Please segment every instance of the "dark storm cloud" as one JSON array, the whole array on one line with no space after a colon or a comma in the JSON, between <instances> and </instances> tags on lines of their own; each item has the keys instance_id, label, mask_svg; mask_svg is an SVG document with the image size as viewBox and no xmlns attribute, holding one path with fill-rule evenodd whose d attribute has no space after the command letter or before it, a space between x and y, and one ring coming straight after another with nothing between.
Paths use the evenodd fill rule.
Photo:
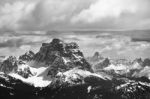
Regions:
<instances>
[{"instance_id":1,"label":"dark storm cloud","mask_svg":"<svg viewBox=\"0 0 150 99\"><path fill-rule=\"evenodd\" d=\"M40 44L47 41L51 38L46 35L41 37L41 35L32 35L34 34L30 35L16 36L9 37L7 36L1 36L0 39L0 47L2 48L7 47L12 48L10 47L14 48L18 48L25 45L31 46L34 45L42 45Z\"/></svg>"},{"instance_id":2,"label":"dark storm cloud","mask_svg":"<svg viewBox=\"0 0 150 99\"><path fill-rule=\"evenodd\" d=\"M135 42L142 42L140 41L146 42L150 42L150 38L132 38L132 41Z\"/></svg>"},{"instance_id":3,"label":"dark storm cloud","mask_svg":"<svg viewBox=\"0 0 150 99\"><path fill-rule=\"evenodd\" d=\"M18 39L14 40L16 39L12 39L2 42L0 42L0 46L1 48L6 47L19 47L23 44L23 40L22 39Z\"/></svg>"}]
</instances>

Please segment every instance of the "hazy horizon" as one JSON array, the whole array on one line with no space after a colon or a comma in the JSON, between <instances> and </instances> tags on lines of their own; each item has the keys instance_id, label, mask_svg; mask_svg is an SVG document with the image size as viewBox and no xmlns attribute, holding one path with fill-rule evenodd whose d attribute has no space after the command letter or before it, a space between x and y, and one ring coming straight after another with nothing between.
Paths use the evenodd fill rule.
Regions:
<instances>
[{"instance_id":1,"label":"hazy horizon","mask_svg":"<svg viewBox=\"0 0 150 99\"><path fill-rule=\"evenodd\" d=\"M150 0L0 0L0 55L12 55L17 56L24 53L28 50L38 51L42 43L46 42L50 42L54 38L59 38L65 41L70 42L74 42L78 43L85 56L89 56L93 55L96 51L100 52L103 56L114 58L126 58L130 59L142 57L149 57L150 53Z\"/></svg>"},{"instance_id":2,"label":"hazy horizon","mask_svg":"<svg viewBox=\"0 0 150 99\"><path fill-rule=\"evenodd\" d=\"M96 51L103 55L104 57L117 58L135 59L136 58L149 58L150 52L150 30L121 31L95 31L97 32L90 31L86 30L88 31L71 31L67 32L63 31L36 31L18 32L9 32L1 34L0 41L0 55L11 55L18 56L25 53L26 51L31 50L35 52L37 52L40 48L42 43L46 42L50 42L54 38L60 38L60 39L65 41L66 42L76 42L79 46L85 56L85 57L92 56Z\"/></svg>"}]
</instances>

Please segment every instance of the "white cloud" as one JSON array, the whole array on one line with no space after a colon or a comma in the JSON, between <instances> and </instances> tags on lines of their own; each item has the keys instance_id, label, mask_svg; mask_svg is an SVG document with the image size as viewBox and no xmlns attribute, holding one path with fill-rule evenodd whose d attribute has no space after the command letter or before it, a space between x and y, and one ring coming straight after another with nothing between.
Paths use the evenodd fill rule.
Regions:
<instances>
[{"instance_id":1,"label":"white cloud","mask_svg":"<svg viewBox=\"0 0 150 99\"><path fill-rule=\"evenodd\" d=\"M71 17L76 13L80 12L81 10L90 6L95 0L43 0L45 1L41 0L40 1L37 6L34 12L33 13L36 20L40 25L41 26L46 26L50 24L53 24L58 22L60 23L65 21L66 24L66 20L68 23L70 18Z\"/></svg>"},{"instance_id":2,"label":"white cloud","mask_svg":"<svg viewBox=\"0 0 150 99\"><path fill-rule=\"evenodd\" d=\"M76 22L81 21L88 22L91 23L89 22L94 22L104 19L102 18L111 17L120 17L121 14L125 12L131 13L135 13L137 11L138 5L135 3L138 3L134 1L136 0L97 0L97 2L96 3L91 5L89 8L82 11L76 16L72 18L72 22Z\"/></svg>"},{"instance_id":3,"label":"white cloud","mask_svg":"<svg viewBox=\"0 0 150 99\"><path fill-rule=\"evenodd\" d=\"M0 28L13 29L18 29L20 26L19 21L23 20L30 17L31 16L29 16L33 9L34 9L35 5L35 4L31 2L21 1L17 1L13 3L6 3L3 5L1 5L0 10L0 16L1 14L0 19Z\"/></svg>"},{"instance_id":4,"label":"white cloud","mask_svg":"<svg viewBox=\"0 0 150 99\"><path fill-rule=\"evenodd\" d=\"M100 33L82 34L82 33L79 35L71 33L73 34L67 34L59 35L62 39L68 42L72 42L73 41L78 43L81 50L82 50L85 56L89 56L93 55L96 51L100 52L101 54L107 57L116 58L125 58L132 59L141 57L146 58L144 57L149 57L150 44L149 42L145 42L141 41L133 42L131 37L127 36L124 36L124 35L120 33L120 36L118 33L118 35L114 33ZM58 35L55 36L58 37ZM76 39L71 39L74 38Z\"/></svg>"},{"instance_id":5,"label":"white cloud","mask_svg":"<svg viewBox=\"0 0 150 99\"><path fill-rule=\"evenodd\" d=\"M148 27L149 24L150 26L150 20L149 16L150 16L149 10L150 8L150 4L149 0L12 0L5 0L0 1L0 28L6 30L38 30L60 29L80 28L84 27L89 29L90 27L93 28L120 28L118 27L125 28L135 28Z\"/></svg>"}]
</instances>

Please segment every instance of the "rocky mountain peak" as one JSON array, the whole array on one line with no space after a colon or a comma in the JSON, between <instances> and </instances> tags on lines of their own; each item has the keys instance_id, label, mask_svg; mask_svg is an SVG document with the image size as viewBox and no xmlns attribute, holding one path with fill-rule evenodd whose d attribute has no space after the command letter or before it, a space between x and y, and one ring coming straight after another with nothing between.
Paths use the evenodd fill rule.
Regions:
<instances>
[{"instance_id":1,"label":"rocky mountain peak","mask_svg":"<svg viewBox=\"0 0 150 99\"><path fill-rule=\"evenodd\" d=\"M34 55L34 51L33 53L30 49L29 51L19 57L20 60L24 61L28 61L32 60L35 54Z\"/></svg>"},{"instance_id":2,"label":"rocky mountain peak","mask_svg":"<svg viewBox=\"0 0 150 99\"><path fill-rule=\"evenodd\" d=\"M142 58L135 58L137 59L133 60L133 62L138 62L139 63L143 62Z\"/></svg>"},{"instance_id":3,"label":"rocky mountain peak","mask_svg":"<svg viewBox=\"0 0 150 99\"><path fill-rule=\"evenodd\" d=\"M17 58L13 56L9 56L6 60L3 61L0 67L0 71L5 72L3 73L8 73L12 71L12 70L17 68Z\"/></svg>"},{"instance_id":4,"label":"rocky mountain peak","mask_svg":"<svg viewBox=\"0 0 150 99\"><path fill-rule=\"evenodd\" d=\"M94 57L99 57L100 55L100 53L99 52L95 52L94 55Z\"/></svg>"},{"instance_id":5,"label":"rocky mountain peak","mask_svg":"<svg viewBox=\"0 0 150 99\"><path fill-rule=\"evenodd\" d=\"M0 71L6 74L13 73L19 74L21 76L25 78L29 78L28 77L33 75L30 70L29 66L26 66L25 68L25 64L22 60L18 60L15 56L10 56L5 60L4 60L0 66Z\"/></svg>"},{"instance_id":6,"label":"rocky mountain peak","mask_svg":"<svg viewBox=\"0 0 150 99\"><path fill-rule=\"evenodd\" d=\"M110 65L111 63L109 59L107 58L104 59L100 62L94 66L95 70L102 69Z\"/></svg>"},{"instance_id":7,"label":"rocky mountain peak","mask_svg":"<svg viewBox=\"0 0 150 99\"><path fill-rule=\"evenodd\" d=\"M64 48L65 44L62 40L58 39L54 38L56 39L54 39L49 43L44 43L43 42L42 47L46 47L50 49L48 50L55 51L64 51Z\"/></svg>"},{"instance_id":8,"label":"rocky mountain peak","mask_svg":"<svg viewBox=\"0 0 150 99\"><path fill-rule=\"evenodd\" d=\"M44 63L49 66L50 66L49 75L53 74L54 75L59 72L64 72L73 68L81 68L85 70L92 71L90 64L86 61L84 57L82 52L79 50L79 46L75 43L74 42L68 43L65 42L59 39L54 39L49 43L43 43L41 48L40 48L39 52L34 55L34 59L32 60L36 60L35 61Z\"/></svg>"},{"instance_id":9,"label":"rocky mountain peak","mask_svg":"<svg viewBox=\"0 0 150 99\"><path fill-rule=\"evenodd\" d=\"M133 63L131 64L136 64L137 63L141 66L143 66L143 62L142 58L137 58L131 62Z\"/></svg>"},{"instance_id":10,"label":"rocky mountain peak","mask_svg":"<svg viewBox=\"0 0 150 99\"><path fill-rule=\"evenodd\" d=\"M93 56L93 58L101 59L105 59L104 58L99 52L95 52Z\"/></svg>"},{"instance_id":11,"label":"rocky mountain peak","mask_svg":"<svg viewBox=\"0 0 150 99\"><path fill-rule=\"evenodd\" d=\"M101 60L105 59L99 52L95 52L93 56L92 57L88 57L87 60L92 64L96 64L100 62Z\"/></svg>"},{"instance_id":12,"label":"rocky mountain peak","mask_svg":"<svg viewBox=\"0 0 150 99\"><path fill-rule=\"evenodd\" d=\"M40 62L44 62L44 61L49 64L52 64L57 57L66 57L72 59L82 58L83 56L82 52L79 50L79 46L75 43L74 42L70 43L64 43L62 40L58 39L53 39L52 42L48 43L43 43L41 49L40 47L40 51L39 52L35 54L34 59L35 60Z\"/></svg>"},{"instance_id":13,"label":"rocky mountain peak","mask_svg":"<svg viewBox=\"0 0 150 99\"><path fill-rule=\"evenodd\" d=\"M147 59L144 59L143 66L150 66L150 59L149 58L145 58Z\"/></svg>"}]
</instances>

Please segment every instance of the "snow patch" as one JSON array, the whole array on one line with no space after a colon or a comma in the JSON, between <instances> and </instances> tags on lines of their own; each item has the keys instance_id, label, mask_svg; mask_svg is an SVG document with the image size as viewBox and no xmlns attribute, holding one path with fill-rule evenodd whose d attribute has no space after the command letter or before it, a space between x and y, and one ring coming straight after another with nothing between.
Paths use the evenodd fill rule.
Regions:
<instances>
[{"instance_id":1,"label":"snow patch","mask_svg":"<svg viewBox=\"0 0 150 99\"><path fill-rule=\"evenodd\" d=\"M127 68L127 67L121 64L116 66L112 64L107 67L103 69L106 70L117 70L115 71L126 70Z\"/></svg>"},{"instance_id":2,"label":"snow patch","mask_svg":"<svg viewBox=\"0 0 150 99\"><path fill-rule=\"evenodd\" d=\"M27 78L23 78L23 77L15 73L10 73L9 75L17 79L19 79L24 82L27 83L28 83L35 86L36 87L43 87L48 86L51 82L51 81L50 77L47 77L47 71L48 67L38 67L40 68L29 67L32 73L36 74L35 75ZM19 67L19 69L23 69L28 67L28 65L23 65Z\"/></svg>"},{"instance_id":3,"label":"snow patch","mask_svg":"<svg viewBox=\"0 0 150 99\"><path fill-rule=\"evenodd\" d=\"M70 60L66 58L62 57L63 60L66 65L68 62L70 62Z\"/></svg>"},{"instance_id":4,"label":"snow patch","mask_svg":"<svg viewBox=\"0 0 150 99\"><path fill-rule=\"evenodd\" d=\"M8 74L12 77L13 77L22 81L26 83L28 83L34 86L35 87L44 87L48 86L51 82L50 80L43 80L43 77L42 76L40 77L35 76L31 77L30 77L26 79L19 75L14 73L12 73Z\"/></svg>"},{"instance_id":5,"label":"snow patch","mask_svg":"<svg viewBox=\"0 0 150 99\"><path fill-rule=\"evenodd\" d=\"M91 93L90 92L92 88L92 86L89 86L87 89L87 93Z\"/></svg>"},{"instance_id":6,"label":"snow patch","mask_svg":"<svg viewBox=\"0 0 150 99\"><path fill-rule=\"evenodd\" d=\"M109 80L109 76L108 78L102 75L97 74L89 72L89 71L82 70L80 69L74 68L74 69L67 71L61 74L60 72L59 75L64 75L65 77L65 81L70 82L71 82L70 79L71 78L72 79L76 79L80 77L80 76L84 78L90 76L95 76L100 78L104 80Z\"/></svg>"},{"instance_id":7,"label":"snow patch","mask_svg":"<svg viewBox=\"0 0 150 99\"><path fill-rule=\"evenodd\" d=\"M143 77L144 76L148 78L149 80L150 78L150 67L148 66L145 67L139 72L134 73L133 76L139 77Z\"/></svg>"}]
</instances>

